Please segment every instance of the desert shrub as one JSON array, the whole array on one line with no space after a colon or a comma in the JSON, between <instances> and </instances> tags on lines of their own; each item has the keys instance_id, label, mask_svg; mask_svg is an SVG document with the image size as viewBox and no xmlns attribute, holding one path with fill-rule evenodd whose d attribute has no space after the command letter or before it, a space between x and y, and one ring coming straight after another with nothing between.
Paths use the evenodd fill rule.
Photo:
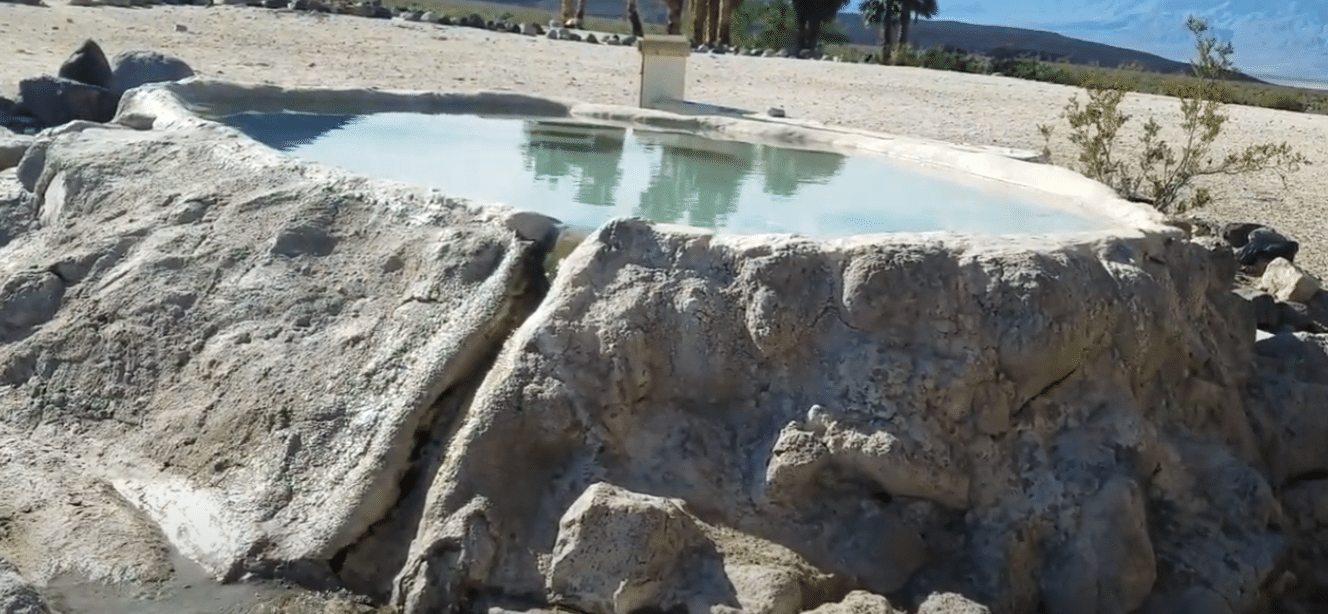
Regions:
<instances>
[{"instance_id":1,"label":"desert shrub","mask_svg":"<svg viewBox=\"0 0 1328 614\"><path fill-rule=\"evenodd\" d=\"M934 47L921 51L911 46L903 46L898 49L892 58L894 64L898 66L908 66L950 71L983 74L990 72L990 67L986 59L966 52L942 47Z\"/></svg>"},{"instance_id":2,"label":"desert shrub","mask_svg":"<svg viewBox=\"0 0 1328 614\"><path fill-rule=\"evenodd\" d=\"M1117 155L1120 131L1130 118L1118 109L1129 87L1122 78L1105 78L1086 83L1087 101L1081 103L1077 95L1071 98L1063 113L1070 126L1069 140L1078 150L1079 171L1110 186L1125 198L1150 203L1164 213L1176 214L1206 205L1212 199L1206 188L1191 189L1193 178L1204 176L1275 172L1285 181L1285 173L1297 170L1307 159L1285 143L1255 145L1223 156L1214 156L1211 149L1228 117L1221 112L1225 100L1233 96L1224 79L1235 72L1229 58L1234 51L1230 43L1219 44L1209 32L1208 22L1193 16L1185 24L1196 38L1197 57L1192 66L1196 79L1176 82L1170 85L1179 99L1182 116L1180 146L1176 147L1161 138L1162 126L1151 116L1144 125L1140 143L1143 151L1137 160L1126 160ZM1040 125L1039 129L1046 143L1042 154L1050 161L1051 126Z\"/></svg>"},{"instance_id":3,"label":"desert shrub","mask_svg":"<svg viewBox=\"0 0 1328 614\"><path fill-rule=\"evenodd\" d=\"M1284 92L1266 92L1260 102L1260 106L1274 109L1300 112L1304 112L1310 107L1304 97Z\"/></svg>"},{"instance_id":4,"label":"desert shrub","mask_svg":"<svg viewBox=\"0 0 1328 614\"><path fill-rule=\"evenodd\" d=\"M1061 83L1069 79L1068 74L1061 68L1052 64L1043 62L1033 57L1012 57L995 59L991 62L990 67L991 72L998 72L1006 76L1030 80Z\"/></svg>"}]
</instances>

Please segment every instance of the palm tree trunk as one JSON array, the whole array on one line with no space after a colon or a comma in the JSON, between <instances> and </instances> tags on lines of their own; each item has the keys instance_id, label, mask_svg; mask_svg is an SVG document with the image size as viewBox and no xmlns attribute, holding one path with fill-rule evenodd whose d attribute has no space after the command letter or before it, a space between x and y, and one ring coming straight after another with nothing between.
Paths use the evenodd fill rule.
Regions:
<instances>
[{"instance_id":1,"label":"palm tree trunk","mask_svg":"<svg viewBox=\"0 0 1328 614\"><path fill-rule=\"evenodd\" d=\"M895 47L895 29L897 14L901 7L900 6L899 0L883 0L884 4L884 19L882 23L883 33L882 51L881 64L891 64L893 59L892 55Z\"/></svg>"},{"instance_id":2,"label":"palm tree trunk","mask_svg":"<svg viewBox=\"0 0 1328 614\"><path fill-rule=\"evenodd\" d=\"M705 32L705 24L706 6L707 0L696 0L693 4L691 13L692 21L692 45L699 45L704 42Z\"/></svg>"},{"instance_id":3,"label":"palm tree trunk","mask_svg":"<svg viewBox=\"0 0 1328 614\"><path fill-rule=\"evenodd\" d=\"M627 17L632 29L634 36L640 37L644 34L638 33L643 30L639 15L637 0L627 0Z\"/></svg>"},{"instance_id":4,"label":"palm tree trunk","mask_svg":"<svg viewBox=\"0 0 1328 614\"><path fill-rule=\"evenodd\" d=\"M719 29L719 43L726 47L731 45L731 27L733 16L743 0L722 0L722 7L720 12Z\"/></svg>"},{"instance_id":5,"label":"palm tree trunk","mask_svg":"<svg viewBox=\"0 0 1328 614\"><path fill-rule=\"evenodd\" d=\"M665 0L667 13L666 34L675 36L682 34L682 21L685 8L685 0ZM640 21L639 15L633 13L633 28L634 34L639 38L645 34ZM639 29L643 34L635 34Z\"/></svg>"},{"instance_id":6,"label":"palm tree trunk","mask_svg":"<svg viewBox=\"0 0 1328 614\"><path fill-rule=\"evenodd\" d=\"M706 3L706 25L704 33L704 43L713 47L718 41L719 35L719 19L720 21L721 0L708 0Z\"/></svg>"},{"instance_id":7,"label":"palm tree trunk","mask_svg":"<svg viewBox=\"0 0 1328 614\"><path fill-rule=\"evenodd\" d=\"M898 45L901 52L908 44L909 31L911 22L914 18L910 11L904 11L901 17L901 24Z\"/></svg>"},{"instance_id":8,"label":"palm tree trunk","mask_svg":"<svg viewBox=\"0 0 1328 614\"><path fill-rule=\"evenodd\" d=\"M561 0L560 7L560 21L565 26L573 19L576 8L576 4L575 0Z\"/></svg>"}]
</instances>

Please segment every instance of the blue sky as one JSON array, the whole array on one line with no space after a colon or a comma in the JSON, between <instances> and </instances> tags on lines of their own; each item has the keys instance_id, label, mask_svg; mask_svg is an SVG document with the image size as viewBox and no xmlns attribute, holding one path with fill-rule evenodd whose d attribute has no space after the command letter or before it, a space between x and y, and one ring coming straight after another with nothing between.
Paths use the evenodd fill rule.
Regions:
<instances>
[{"instance_id":1,"label":"blue sky","mask_svg":"<svg viewBox=\"0 0 1328 614\"><path fill-rule=\"evenodd\" d=\"M1254 75L1279 77L1283 79L1328 82L1328 0L1098 0L940 0L941 14L936 18L973 23L1022 27L1051 31L1078 38L1142 50L1176 60L1189 60L1192 52L1192 38L1183 25L1187 15L1193 13L1208 17L1219 35L1232 41L1236 50L1234 60L1239 68Z\"/></svg>"}]
</instances>

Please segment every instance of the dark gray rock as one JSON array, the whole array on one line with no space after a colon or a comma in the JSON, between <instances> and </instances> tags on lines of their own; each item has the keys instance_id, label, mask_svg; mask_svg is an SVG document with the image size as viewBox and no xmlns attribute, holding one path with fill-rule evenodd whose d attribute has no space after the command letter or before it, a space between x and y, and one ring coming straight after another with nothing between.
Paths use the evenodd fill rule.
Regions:
<instances>
[{"instance_id":1,"label":"dark gray rock","mask_svg":"<svg viewBox=\"0 0 1328 614\"><path fill-rule=\"evenodd\" d=\"M47 126L57 126L75 120L106 122L114 116L119 97L107 89L55 76L44 75L39 77L27 79L20 82L19 106Z\"/></svg>"},{"instance_id":2,"label":"dark gray rock","mask_svg":"<svg viewBox=\"0 0 1328 614\"><path fill-rule=\"evenodd\" d=\"M33 134L46 127L42 122L16 107L12 113L8 114L0 113L0 128L4 128L16 134Z\"/></svg>"},{"instance_id":3,"label":"dark gray rock","mask_svg":"<svg viewBox=\"0 0 1328 614\"><path fill-rule=\"evenodd\" d=\"M1245 246L1248 242L1248 238L1251 232L1256 229L1262 227L1262 224L1252 223L1230 223L1223 226L1221 233L1224 240L1234 248L1238 249Z\"/></svg>"},{"instance_id":4,"label":"dark gray rock","mask_svg":"<svg viewBox=\"0 0 1328 614\"><path fill-rule=\"evenodd\" d=\"M1308 306L1302 303L1291 301L1285 301L1276 303L1276 306L1281 326L1290 328L1293 332L1318 332L1318 326L1313 322Z\"/></svg>"},{"instance_id":5,"label":"dark gray rock","mask_svg":"<svg viewBox=\"0 0 1328 614\"><path fill-rule=\"evenodd\" d=\"M57 74L59 77L86 84L108 89L111 87L112 73L111 67L102 49L92 39L87 39L61 66Z\"/></svg>"},{"instance_id":6,"label":"dark gray rock","mask_svg":"<svg viewBox=\"0 0 1328 614\"><path fill-rule=\"evenodd\" d=\"M280 9L288 7L288 0L263 0L262 7L268 9Z\"/></svg>"},{"instance_id":7,"label":"dark gray rock","mask_svg":"<svg viewBox=\"0 0 1328 614\"><path fill-rule=\"evenodd\" d=\"M111 63L113 76L111 89L118 94L139 86L150 83L178 81L195 75L193 69L180 58L149 50L124 51L115 55Z\"/></svg>"},{"instance_id":8,"label":"dark gray rock","mask_svg":"<svg viewBox=\"0 0 1328 614\"><path fill-rule=\"evenodd\" d=\"M1279 326L1281 322L1280 312L1278 308L1278 301L1270 293L1248 288L1241 288L1235 292L1250 302L1254 310L1256 325L1258 329L1271 331Z\"/></svg>"},{"instance_id":9,"label":"dark gray rock","mask_svg":"<svg viewBox=\"0 0 1328 614\"><path fill-rule=\"evenodd\" d=\"M438 23L441 25L448 26L453 25L453 21L451 17L447 15L442 15L439 19Z\"/></svg>"},{"instance_id":10,"label":"dark gray rock","mask_svg":"<svg viewBox=\"0 0 1328 614\"><path fill-rule=\"evenodd\" d=\"M1237 259L1242 266L1253 266L1273 260L1280 257L1292 263L1299 248L1299 243L1288 239L1279 233L1267 227L1258 227L1250 231L1247 236L1247 242L1237 251Z\"/></svg>"}]
</instances>

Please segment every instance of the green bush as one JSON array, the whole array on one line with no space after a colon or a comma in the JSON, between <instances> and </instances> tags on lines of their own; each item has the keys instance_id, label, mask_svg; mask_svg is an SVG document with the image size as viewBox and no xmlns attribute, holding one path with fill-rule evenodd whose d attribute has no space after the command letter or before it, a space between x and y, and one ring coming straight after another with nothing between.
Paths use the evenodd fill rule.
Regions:
<instances>
[{"instance_id":1,"label":"green bush","mask_svg":"<svg viewBox=\"0 0 1328 614\"><path fill-rule=\"evenodd\" d=\"M1000 73L1006 76L1029 80L1060 83L1064 83L1070 79L1068 73L1058 66L1040 61L1036 58L1030 57L1014 57L992 60L990 67L991 71Z\"/></svg>"},{"instance_id":2,"label":"green bush","mask_svg":"<svg viewBox=\"0 0 1328 614\"><path fill-rule=\"evenodd\" d=\"M1183 145L1177 149L1160 137L1162 126L1152 117L1145 123L1140 141L1143 153L1137 160L1127 161L1116 155L1120 129L1131 119L1118 109L1131 85L1123 78L1095 80L1085 84L1088 100L1082 104L1076 94L1066 106L1064 115L1070 126L1069 140L1077 147L1079 171L1108 185L1124 198L1149 203L1164 213L1177 214L1209 204L1211 196L1205 188L1191 188L1192 179L1204 176L1273 172L1285 179L1285 173L1297 170L1308 159L1290 148L1287 143L1254 145L1225 156L1215 156L1211 150L1228 117L1220 112L1225 100L1233 96L1233 89L1223 80L1234 73L1230 58L1234 51L1230 43L1218 44L1206 21L1192 16L1185 25L1196 36L1197 60L1192 64L1196 79L1172 82L1168 86L1179 99L1183 119L1179 127ZM1046 143L1042 154L1050 161L1051 126L1040 124L1039 129Z\"/></svg>"},{"instance_id":3,"label":"green bush","mask_svg":"<svg viewBox=\"0 0 1328 614\"><path fill-rule=\"evenodd\" d=\"M1269 108L1281 110L1300 112L1304 112L1308 110L1309 106L1304 97L1286 93L1269 92L1264 95L1260 105Z\"/></svg>"}]
</instances>

